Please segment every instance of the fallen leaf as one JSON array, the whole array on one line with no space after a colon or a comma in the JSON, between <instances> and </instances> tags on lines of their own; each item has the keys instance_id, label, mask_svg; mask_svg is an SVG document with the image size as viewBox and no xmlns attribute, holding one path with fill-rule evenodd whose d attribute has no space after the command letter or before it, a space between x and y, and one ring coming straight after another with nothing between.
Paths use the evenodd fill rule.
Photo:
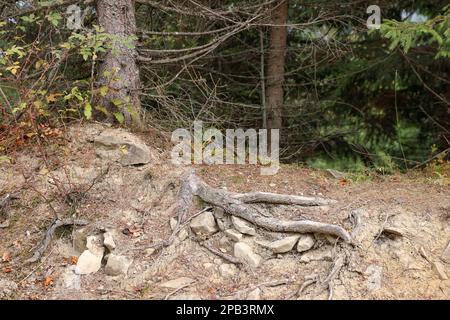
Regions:
<instances>
[{"instance_id":1,"label":"fallen leaf","mask_svg":"<svg viewBox=\"0 0 450 320\"><path fill-rule=\"evenodd\" d=\"M339 182L341 186L346 186L348 184L348 180L344 179L341 179Z\"/></svg>"},{"instance_id":2,"label":"fallen leaf","mask_svg":"<svg viewBox=\"0 0 450 320\"><path fill-rule=\"evenodd\" d=\"M46 277L44 280L44 286L47 287L53 285L53 278L51 277Z\"/></svg>"},{"instance_id":3,"label":"fallen leaf","mask_svg":"<svg viewBox=\"0 0 450 320\"><path fill-rule=\"evenodd\" d=\"M3 252L2 258L2 262L9 262L11 259L9 252L5 252L4 254Z\"/></svg>"},{"instance_id":4,"label":"fallen leaf","mask_svg":"<svg viewBox=\"0 0 450 320\"><path fill-rule=\"evenodd\" d=\"M71 256L70 263L72 265L76 265L78 261L78 257L76 256Z\"/></svg>"},{"instance_id":5,"label":"fallen leaf","mask_svg":"<svg viewBox=\"0 0 450 320\"><path fill-rule=\"evenodd\" d=\"M12 272L12 269L8 267L3 267L2 270L4 273L8 273Z\"/></svg>"}]
</instances>

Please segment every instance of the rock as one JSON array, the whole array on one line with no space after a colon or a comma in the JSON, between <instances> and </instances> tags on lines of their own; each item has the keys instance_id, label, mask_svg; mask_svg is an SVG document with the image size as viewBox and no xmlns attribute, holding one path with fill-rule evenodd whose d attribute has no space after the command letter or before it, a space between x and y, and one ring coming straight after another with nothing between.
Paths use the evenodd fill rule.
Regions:
<instances>
[{"instance_id":1,"label":"rock","mask_svg":"<svg viewBox=\"0 0 450 320\"><path fill-rule=\"evenodd\" d=\"M18 289L18 285L15 282L4 279L0 279L0 299L8 299L12 297Z\"/></svg>"},{"instance_id":2,"label":"rock","mask_svg":"<svg viewBox=\"0 0 450 320\"><path fill-rule=\"evenodd\" d=\"M178 239L181 241L182 241L186 240L189 236L189 233L188 232L185 228L181 230L178 235Z\"/></svg>"},{"instance_id":3,"label":"rock","mask_svg":"<svg viewBox=\"0 0 450 320\"><path fill-rule=\"evenodd\" d=\"M104 251L103 245L103 241L102 237L98 236L88 236L86 240L86 246L89 251L91 251L91 253L98 255L103 255Z\"/></svg>"},{"instance_id":4,"label":"rock","mask_svg":"<svg viewBox=\"0 0 450 320\"><path fill-rule=\"evenodd\" d=\"M233 264L221 264L219 267L219 272L222 277L226 278L230 278L236 275L238 271L238 268Z\"/></svg>"},{"instance_id":5,"label":"rock","mask_svg":"<svg viewBox=\"0 0 450 320\"><path fill-rule=\"evenodd\" d=\"M372 264L366 269L365 274L368 275L367 283L367 287L369 291L375 291L381 288L382 284L382 268L381 266Z\"/></svg>"},{"instance_id":6,"label":"rock","mask_svg":"<svg viewBox=\"0 0 450 320\"><path fill-rule=\"evenodd\" d=\"M174 231L177 225L178 221L178 220L172 217L169 222L171 230Z\"/></svg>"},{"instance_id":7,"label":"rock","mask_svg":"<svg viewBox=\"0 0 450 320\"><path fill-rule=\"evenodd\" d=\"M214 207L214 216L218 219L222 219L226 216L225 215L224 209L223 209L219 207Z\"/></svg>"},{"instance_id":8,"label":"rock","mask_svg":"<svg viewBox=\"0 0 450 320\"><path fill-rule=\"evenodd\" d=\"M215 264L213 263L205 263L204 262L203 267L208 270L213 269L215 268Z\"/></svg>"},{"instance_id":9,"label":"rock","mask_svg":"<svg viewBox=\"0 0 450 320\"><path fill-rule=\"evenodd\" d=\"M219 245L222 247L227 247L231 245L231 241L230 240L227 236L224 236L219 239Z\"/></svg>"},{"instance_id":10,"label":"rock","mask_svg":"<svg viewBox=\"0 0 450 320\"><path fill-rule=\"evenodd\" d=\"M62 275L62 285L64 289L75 290L80 290L81 288L81 279L80 275L75 273L76 267L72 266L70 266L65 269Z\"/></svg>"},{"instance_id":11,"label":"rock","mask_svg":"<svg viewBox=\"0 0 450 320\"><path fill-rule=\"evenodd\" d=\"M297 251L300 252L304 252L311 249L314 246L315 242L315 238L311 235L307 234L309 235L301 235L298 241L297 246Z\"/></svg>"},{"instance_id":12,"label":"rock","mask_svg":"<svg viewBox=\"0 0 450 320\"><path fill-rule=\"evenodd\" d=\"M116 245L113 236L111 232L105 232L103 236L104 238L103 243L106 248L111 252L112 251L116 248Z\"/></svg>"},{"instance_id":13,"label":"rock","mask_svg":"<svg viewBox=\"0 0 450 320\"><path fill-rule=\"evenodd\" d=\"M213 214L210 212L206 212L202 214L201 214L193 219L190 224L190 226L194 233L203 235L210 235L218 231L216 223Z\"/></svg>"},{"instance_id":14,"label":"rock","mask_svg":"<svg viewBox=\"0 0 450 320\"><path fill-rule=\"evenodd\" d=\"M223 219L221 218L216 218L217 225L219 230L221 231L225 231L226 229L226 225Z\"/></svg>"},{"instance_id":15,"label":"rock","mask_svg":"<svg viewBox=\"0 0 450 320\"><path fill-rule=\"evenodd\" d=\"M112 254L110 254L108 258L107 263L105 267L105 273L108 275L112 276L123 275L127 275L128 271L129 268L132 262L133 261L127 258L128 257Z\"/></svg>"},{"instance_id":16,"label":"rock","mask_svg":"<svg viewBox=\"0 0 450 320\"><path fill-rule=\"evenodd\" d=\"M145 250L145 255L149 256L153 255L153 254L156 250L153 248L149 248Z\"/></svg>"},{"instance_id":17,"label":"rock","mask_svg":"<svg viewBox=\"0 0 450 320\"><path fill-rule=\"evenodd\" d=\"M165 282L160 285L162 287L172 289L177 289L191 284L196 280L186 277L181 277L179 278Z\"/></svg>"},{"instance_id":18,"label":"rock","mask_svg":"<svg viewBox=\"0 0 450 320\"><path fill-rule=\"evenodd\" d=\"M443 253L441 257L443 261L450 264L450 243L449 243Z\"/></svg>"},{"instance_id":19,"label":"rock","mask_svg":"<svg viewBox=\"0 0 450 320\"><path fill-rule=\"evenodd\" d=\"M336 179L344 179L345 177L345 173L341 172L337 170L331 169L326 169L327 173L329 173L329 175Z\"/></svg>"},{"instance_id":20,"label":"rock","mask_svg":"<svg viewBox=\"0 0 450 320\"><path fill-rule=\"evenodd\" d=\"M241 242L237 242L234 246L234 256L239 259L243 260L246 263L253 268L257 268L260 264L262 261L262 257L252 251L251 247L245 243Z\"/></svg>"},{"instance_id":21,"label":"rock","mask_svg":"<svg viewBox=\"0 0 450 320\"><path fill-rule=\"evenodd\" d=\"M225 235L232 240L238 242L243 239L243 235L237 231L233 229L228 229L226 230L225 231Z\"/></svg>"},{"instance_id":22,"label":"rock","mask_svg":"<svg viewBox=\"0 0 450 320\"><path fill-rule=\"evenodd\" d=\"M308 251L306 252L301 256L299 261L303 263L308 263L312 261L317 261L326 260L331 261L332 259L332 252L330 249L323 251Z\"/></svg>"},{"instance_id":23,"label":"rock","mask_svg":"<svg viewBox=\"0 0 450 320\"><path fill-rule=\"evenodd\" d=\"M261 298L261 292L260 288L257 288L253 290L247 295L247 300L260 300Z\"/></svg>"},{"instance_id":24,"label":"rock","mask_svg":"<svg viewBox=\"0 0 450 320\"><path fill-rule=\"evenodd\" d=\"M102 158L120 162L123 166L145 164L151 162L152 158L150 150L142 140L122 129L107 129L94 139L94 143L97 147L96 154Z\"/></svg>"},{"instance_id":25,"label":"rock","mask_svg":"<svg viewBox=\"0 0 450 320\"><path fill-rule=\"evenodd\" d=\"M73 232L73 244L74 250L78 252L79 253L81 253L87 249L86 243L88 234L87 233L87 229L85 228L81 228L76 230Z\"/></svg>"},{"instance_id":26,"label":"rock","mask_svg":"<svg viewBox=\"0 0 450 320\"><path fill-rule=\"evenodd\" d=\"M275 253L285 253L289 251L294 247L297 242L298 238L299 240L299 235L294 235L296 236L290 236L283 239L272 242L269 244L269 248Z\"/></svg>"},{"instance_id":27,"label":"rock","mask_svg":"<svg viewBox=\"0 0 450 320\"><path fill-rule=\"evenodd\" d=\"M256 233L255 228L252 227L250 223L243 219L233 216L232 215L231 219L235 229L244 234L252 235L256 235Z\"/></svg>"},{"instance_id":28,"label":"rock","mask_svg":"<svg viewBox=\"0 0 450 320\"><path fill-rule=\"evenodd\" d=\"M383 234L391 238L400 237L402 237L404 232L401 229L393 227L386 227L382 230L382 234Z\"/></svg>"},{"instance_id":29,"label":"rock","mask_svg":"<svg viewBox=\"0 0 450 320\"><path fill-rule=\"evenodd\" d=\"M445 268L444 268L443 264L437 261L436 260L433 264L433 266L438 275L441 280L448 280L448 278L445 272Z\"/></svg>"},{"instance_id":30,"label":"rock","mask_svg":"<svg viewBox=\"0 0 450 320\"><path fill-rule=\"evenodd\" d=\"M102 257L103 259L104 248L102 247L103 251L101 254L97 254L90 251L91 250L86 250L82 253L78 259L78 260L75 271L78 274L87 274L96 273L101 267Z\"/></svg>"}]
</instances>

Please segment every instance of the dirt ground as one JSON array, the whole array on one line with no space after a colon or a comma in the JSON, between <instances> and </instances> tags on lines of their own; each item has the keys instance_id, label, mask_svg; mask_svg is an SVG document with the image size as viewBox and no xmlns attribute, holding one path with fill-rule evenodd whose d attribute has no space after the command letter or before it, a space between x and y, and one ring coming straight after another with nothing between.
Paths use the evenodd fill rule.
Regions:
<instances>
[{"instance_id":1,"label":"dirt ground","mask_svg":"<svg viewBox=\"0 0 450 320\"><path fill-rule=\"evenodd\" d=\"M156 144L157 137L143 137L153 154L152 162L142 166L124 166L98 157L91 139L103 129L100 125L73 126L64 135L46 147L33 146L14 155L12 163L0 163L0 196L11 192L13 198L0 217L0 224L7 222L0 229L0 284L0 299L245 299L249 297L269 299L450 299L450 265L441 258L450 240L450 202L449 173L434 177L415 172L405 175L375 176L365 179L336 179L326 172L291 165L282 167L276 176L261 176L256 166L195 166L197 174L212 186L235 192L262 191L323 197L337 200L336 204L319 210L286 206L264 206L273 217L296 220L306 219L337 224L352 233L353 243L347 244L330 237L315 235L315 247L301 254L295 250L278 255L258 243L284 238L286 235L258 229L256 236L245 236L242 241L248 243L264 260L257 270L246 265L232 268L232 274L222 274L223 265L229 263L198 244L192 231L186 226L187 237L177 238L173 244L160 250L147 249L151 244L168 238L171 234L169 209L176 201L182 174L190 168L171 165L167 150L161 141ZM50 245L38 262L26 264L57 214L61 218L76 217L90 222L83 230L90 235L100 234L104 230L114 230L115 254L125 255L132 263L126 275L107 276L103 267L94 274L74 276L70 271L80 254L74 247L73 237L79 227L59 228ZM209 237L208 242L225 253L233 255L233 242L220 231ZM328 287L319 285L332 271L337 257L344 257L345 263ZM348 216L356 211L362 220L356 231ZM182 282L177 288L169 288L163 284L176 279ZM67 193L81 196L69 202Z\"/></svg>"}]
</instances>

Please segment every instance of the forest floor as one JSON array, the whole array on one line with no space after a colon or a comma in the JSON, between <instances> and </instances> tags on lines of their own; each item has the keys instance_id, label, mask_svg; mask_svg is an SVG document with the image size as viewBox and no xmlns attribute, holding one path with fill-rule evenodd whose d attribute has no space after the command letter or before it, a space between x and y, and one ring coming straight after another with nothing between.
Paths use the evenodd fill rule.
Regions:
<instances>
[{"instance_id":1,"label":"forest floor","mask_svg":"<svg viewBox=\"0 0 450 320\"><path fill-rule=\"evenodd\" d=\"M415 171L407 173L358 179L336 179L326 172L292 165L282 166L278 174L273 176L261 176L257 166L195 166L197 174L212 186L235 192L261 191L324 197L338 202L320 211L292 206L264 206L265 210L275 217L294 220L306 219L337 224L352 232L354 243L350 245L329 237L314 234L314 246L306 252L298 252L295 248L287 253L275 254L261 243L282 239L285 235L256 228L256 235L242 238L264 261L256 268L245 265L234 265L200 245L189 227L170 245L159 250L148 248L151 244L168 238L171 234L169 208L176 202L182 175L190 168L171 165L168 148L158 137L140 136L152 150L152 162L141 166L126 166L98 155L92 139L105 129L100 125L78 125L70 128L50 145L43 147L35 145L15 154L11 163L5 161L0 164L0 197L10 192L11 200L0 215L0 299L291 299L450 299L450 262L444 254L450 240L450 206L449 171L436 175ZM115 245L114 254L125 256L131 263L125 275L106 275L104 258L100 270L91 274L77 275L73 271L81 252L75 243L80 235L100 235L106 230L113 235ZM88 226L59 228L38 262L27 263L57 214L59 218L78 218L88 221ZM208 243L229 255L233 255L233 241L219 231L208 237ZM334 267L338 256L345 256L344 263L333 278L330 286L324 287L320 285ZM358 212L361 222L356 233L348 217L351 212ZM225 224L231 224L225 215Z\"/></svg>"}]
</instances>

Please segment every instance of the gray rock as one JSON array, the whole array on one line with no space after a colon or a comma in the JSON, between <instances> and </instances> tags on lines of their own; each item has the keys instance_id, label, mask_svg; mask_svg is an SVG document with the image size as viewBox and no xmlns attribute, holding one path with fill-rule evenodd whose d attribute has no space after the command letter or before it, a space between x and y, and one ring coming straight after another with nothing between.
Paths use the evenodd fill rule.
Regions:
<instances>
[{"instance_id":1,"label":"gray rock","mask_svg":"<svg viewBox=\"0 0 450 320\"><path fill-rule=\"evenodd\" d=\"M260 265L262 261L262 257L255 253L253 251L251 247L245 243L241 242L237 242L234 246L234 256L239 259L240 259L246 263L252 268L256 268Z\"/></svg>"},{"instance_id":2,"label":"gray rock","mask_svg":"<svg viewBox=\"0 0 450 320\"><path fill-rule=\"evenodd\" d=\"M104 251L103 244L103 237L99 236L88 236L86 240L86 246L88 250L97 255L103 255Z\"/></svg>"},{"instance_id":3,"label":"gray rock","mask_svg":"<svg viewBox=\"0 0 450 320\"><path fill-rule=\"evenodd\" d=\"M201 214L193 219L190 224L190 226L193 232L198 235L210 235L218 231L216 223L213 214L210 212L206 212L202 214Z\"/></svg>"},{"instance_id":4,"label":"gray rock","mask_svg":"<svg viewBox=\"0 0 450 320\"><path fill-rule=\"evenodd\" d=\"M110 254L108 258L107 263L105 267L105 273L110 276L127 275L128 271L129 268L132 262L133 261L127 258L128 257L112 254Z\"/></svg>"},{"instance_id":5,"label":"gray rock","mask_svg":"<svg viewBox=\"0 0 450 320\"><path fill-rule=\"evenodd\" d=\"M446 273L445 272L445 268L441 262L435 261L433 264L433 266L438 275L441 280L448 280L448 277Z\"/></svg>"},{"instance_id":6,"label":"gray rock","mask_svg":"<svg viewBox=\"0 0 450 320\"><path fill-rule=\"evenodd\" d=\"M261 292L260 288L257 288L253 290L247 295L247 300L260 300L261 298Z\"/></svg>"},{"instance_id":7,"label":"gray rock","mask_svg":"<svg viewBox=\"0 0 450 320\"><path fill-rule=\"evenodd\" d=\"M177 219L176 219L172 217L169 222L171 230L174 231L176 227L178 222Z\"/></svg>"},{"instance_id":8,"label":"gray rock","mask_svg":"<svg viewBox=\"0 0 450 320\"><path fill-rule=\"evenodd\" d=\"M75 290L80 290L81 288L81 279L80 275L75 273L75 271L76 267L72 266L70 266L65 269L62 275L62 285L64 289Z\"/></svg>"},{"instance_id":9,"label":"gray rock","mask_svg":"<svg viewBox=\"0 0 450 320\"><path fill-rule=\"evenodd\" d=\"M236 275L238 271L238 268L233 264L221 264L219 267L219 272L222 277L226 278L230 278Z\"/></svg>"},{"instance_id":10,"label":"gray rock","mask_svg":"<svg viewBox=\"0 0 450 320\"><path fill-rule=\"evenodd\" d=\"M111 252L112 251L116 248L116 245L113 236L112 232L108 232L110 231L106 232L105 232L103 236L104 238L103 243L106 248Z\"/></svg>"},{"instance_id":11,"label":"gray rock","mask_svg":"<svg viewBox=\"0 0 450 320\"><path fill-rule=\"evenodd\" d=\"M294 235L296 236L290 236L283 239L272 242L269 244L269 248L275 253L285 253L289 251L294 247L297 242L298 238L299 240L299 235Z\"/></svg>"},{"instance_id":12,"label":"gray rock","mask_svg":"<svg viewBox=\"0 0 450 320\"><path fill-rule=\"evenodd\" d=\"M312 235L306 234L308 235L301 235L298 241L297 246L297 251L300 252L304 252L311 249L314 245L315 243L315 239Z\"/></svg>"},{"instance_id":13,"label":"gray rock","mask_svg":"<svg viewBox=\"0 0 450 320\"><path fill-rule=\"evenodd\" d=\"M103 258L104 249L102 246L103 252L100 253L102 254L97 254L101 252L98 252L94 253L89 250L85 250L80 256L77 263L75 270L76 273L84 275L85 274L89 274L96 273L101 267L102 258Z\"/></svg>"},{"instance_id":14,"label":"gray rock","mask_svg":"<svg viewBox=\"0 0 450 320\"><path fill-rule=\"evenodd\" d=\"M382 284L382 268L381 266L372 264L366 269L365 273L368 277L367 282L367 289L370 291L375 291L381 288Z\"/></svg>"},{"instance_id":15,"label":"gray rock","mask_svg":"<svg viewBox=\"0 0 450 320\"><path fill-rule=\"evenodd\" d=\"M303 254L301 256L299 261L303 263L308 263L312 261L319 261L326 260L331 261L332 259L332 251L328 249L327 250L321 251L308 251Z\"/></svg>"},{"instance_id":16,"label":"gray rock","mask_svg":"<svg viewBox=\"0 0 450 320\"><path fill-rule=\"evenodd\" d=\"M441 257L443 261L450 264L450 243L449 243L443 253Z\"/></svg>"},{"instance_id":17,"label":"gray rock","mask_svg":"<svg viewBox=\"0 0 450 320\"><path fill-rule=\"evenodd\" d=\"M130 133L122 129L107 129L94 139L94 142L97 148L97 155L103 158L114 161L120 161L121 164L125 166L132 165L146 164L152 161L152 156L150 150L141 139Z\"/></svg>"},{"instance_id":18,"label":"gray rock","mask_svg":"<svg viewBox=\"0 0 450 320\"><path fill-rule=\"evenodd\" d=\"M179 278L165 282L160 285L162 287L172 289L177 289L191 284L196 281L195 280L187 277L181 277Z\"/></svg>"},{"instance_id":19,"label":"gray rock","mask_svg":"<svg viewBox=\"0 0 450 320\"><path fill-rule=\"evenodd\" d=\"M4 279L0 279L0 299L7 299L12 298L12 297L18 289L18 285L15 282Z\"/></svg>"},{"instance_id":20,"label":"gray rock","mask_svg":"<svg viewBox=\"0 0 450 320\"><path fill-rule=\"evenodd\" d=\"M186 240L189 236L189 235L188 231L184 228L179 232L178 237L178 238L181 242L182 241Z\"/></svg>"},{"instance_id":21,"label":"gray rock","mask_svg":"<svg viewBox=\"0 0 450 320\"><path fill-rule=\"evenodd\" d=\"M226 230L225 231L225 235L232 240L238 242L243 239L243 235L237 231L233 229L228 229Z\"/></svg>"},{"instance_id":22,"label":"gray rock","mask_svg":"<svg viewBox=\"0 0 450 320\"><path fill-rule=\"evenodd\" d=\"M256 235L256 233L255 228L252 227L250 223L245 220L238 217L232 216L231 219L235 229L244 234L252 235Z\"/></svg>"}]
</instances>

